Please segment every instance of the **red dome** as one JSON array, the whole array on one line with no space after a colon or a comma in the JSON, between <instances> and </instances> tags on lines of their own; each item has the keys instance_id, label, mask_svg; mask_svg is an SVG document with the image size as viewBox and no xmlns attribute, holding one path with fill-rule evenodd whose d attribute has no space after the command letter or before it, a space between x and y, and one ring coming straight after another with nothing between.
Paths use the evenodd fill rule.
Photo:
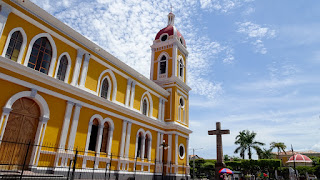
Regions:
<instances>
[{"instance_id":1,"label":"red dome","mask_svg":"<svg viewBox=\"0 0 320 180\"><path fill-rule=\"evenodd\" d=\"M288 161L287 160L287 164L289 162L294 162L294 160L295 158L295 162L304 162L309 163L313 161L308 157L304 155L298 154L295 155L290 157Z\"/></svg>"},{"instance_id":2,"label":"red dome","mask_svg":"<svg viewBox=\"0 0 320 180\"><path fill-rule=\"evenodd\" d=\"M157 34L155 38L155 40L159 39L163 33L164 35L166 32L169 36L174 35L174 31L176 30L176 34L177 36L182 38L184 45L185 43L185 41L183 37L179 31L173 26L172 25L168 25L168 26L160 30Z\"/></svg>"}]
</instances>

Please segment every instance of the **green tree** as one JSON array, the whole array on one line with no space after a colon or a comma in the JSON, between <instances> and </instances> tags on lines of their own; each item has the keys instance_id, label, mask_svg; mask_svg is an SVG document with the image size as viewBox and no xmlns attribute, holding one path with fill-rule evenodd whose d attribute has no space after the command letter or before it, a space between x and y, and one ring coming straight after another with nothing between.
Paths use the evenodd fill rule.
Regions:
<instances>
[{"instance_id":1,"label":"green tree","mask_svg":"<svg viewBox=\"0 0 320 180\"><path fill-rule=\"evenodd\" d=\"M257 154L258 152L258 158L261 159L272 159L273 158L272 155L273 157L272 150L273 149L268 149L262 148L264 149L258 150Z\"/></svg>"},{"instance_id":2,"label":"green tree","mask_svg":"<svg viewBox=\"0 0 320 180\"><path fill-rule=\"evenodd\" d=\"M286 155L285 148L286 150L286 145L282 142L271 142L270 145L271 150L272 149L277 148L278 154L279 155L281 151L285 153Z\"/></svg>"},{"instance_id":3,"label":"green tree","mask_svg":"<svg viewBox=\"0 0 320 180\"><path fill-rule=\"evenodd\" d=\"M258 152L262 150L260 149L262 148L258 147L264 145L264 143L256 141L255 142L256 133L252 131L251 133L249 130L244 130L239 132L239 135L236 136L236 139L235 144L240 146L233 152L236 153L240 152L240 156L241 156L243 160L245 157L245 152L248 151L248 155L249 159L252 159L252 148Z\"/></svg>"}]
</instances>

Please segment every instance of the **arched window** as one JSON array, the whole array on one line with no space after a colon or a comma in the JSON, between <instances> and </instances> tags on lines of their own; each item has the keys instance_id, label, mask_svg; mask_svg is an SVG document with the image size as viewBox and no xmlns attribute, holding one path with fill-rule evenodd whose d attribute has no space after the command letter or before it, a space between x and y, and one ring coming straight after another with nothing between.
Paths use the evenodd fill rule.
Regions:
<instances>
[{"instance_id":1,"label":"arched window","mask_svg":"<svg viewBox=\"0 0 320 180\"><path fill-rule=\"evenodd\" d=\"M109 95L109 91L108 93L109 87L109 83L107 78L105 78L102 83L100 96L106 99L108 99Z\"/></svg>"},{"instance_id":2,"label":"arched window","mask_svg":"<svg viewBox=\"0 0 320 180\"><path fill-rule=\"evenodd\" d=\"M23 41L23 39L22 35L20 31L15 31L12 35L10 39L10 41L6 52L5 57L10 59L14 61L17 61Z\"/></svg>"},{"instance_id":3,"label":"arched window","mask_svg":"<svg viewBox=\"0 0 320 180\"><path fill-rule=\"evenodd\" d=\"M33 45L29 60L28 65L28 67L39 71L43 73L48 74L48 70L49 71L52 54L52 47L49 41L46 37L42 37L38 39L37 39Z\"/></svg>"},{"instance_id":4,"label":"arched window","mask_svg":"<svg viewBox=\"0 0 320 180\"><path fill-rule=\"evenodd\" d=\"M145 138L145 151L144 158L148 158L149 150L149 143L150 139L148 133Z\"/></svg>"},{"instance_id":5,"label":"arched window","mask_svg":"<svg viewBox=\"0 0 320 180\"><path fill-rule=\"evenodd\" d=\"M179 77L182 78L183 78L183 67L184 69L183 61L181 58L179 61Z\"/></svg>"},{"instance_id":6,"label":"arched window","mask_svg":"<svg viewBox=\"0 0 320 180\"><path fill-rule=\"evenodd\" d=\"M106 122L105 121L103 131L101 144L101 148L100 152L106 152L107 154L107 148L109 133L108 135L109 131L109 124Z\"/></svg>"},{"instance_id":7,"label":"arched window","mask_svg":"<svg viewBox=\"0 0 320 180\"><path fill-rule=\"evenodd\" d=\"M57 75L57 79L61 80L62 81L66 80L65 79L67 69L68 65L68 60L66 55L65 55L61 57L58 70Z\"/></svg>"},{"instance_id":8,"label":"arched window","mask_svg":"<svg viewBox=\"0 0 320 180\"><path fill-rule=\"evenodd\" d=\"M88 150L95 151L96 149L97 138L99 126L99 121L96 119L94 119L92 124L91 133L90 137L89 146Z\"/></svg>"},{"instance_id":9,"label":"arched window","mask_svg":"<svg viewBox=\"0 0 320 180\"><path fill-rule=\"evenodd\" d=\"M166 56L163 55L161 58L160 63L160 74L165 74L166 72L166 64L167 66L166 60Z\"/></svg>"},{"instance_id":10,"label":"arched window","mask_svg":"<svg viewBox=\"0 0 320 180\"><path fill-rule=\"evenodd\" d=\"M144 99L142 105L142 113L145 115L147 115L148 111L148 103L146 99Z\"/></svg>"},{"instance_id":11,"label":"arched window","mask_svg":"<svg viewBox=\"0 0 320 180\"><path fill-rule=\"evenodd\" d=\"M185 102L183 98L184 97L180 97L179 103L178 120L185 123Z\"/></svg>"},{"instance_id":12,"label":"arched window","mask_svg":"<svg viewBox=\"0 0 320 180\"><path fill-rule=\"evenodd\" d=\"M137 154L136 152L137 156L135 157L140 157L141 158L142 157L141 154L142 138L142 134L140 132L139 134L138 140L137 147L138 145L137 150Z\"/></svg>"}]
</instances>

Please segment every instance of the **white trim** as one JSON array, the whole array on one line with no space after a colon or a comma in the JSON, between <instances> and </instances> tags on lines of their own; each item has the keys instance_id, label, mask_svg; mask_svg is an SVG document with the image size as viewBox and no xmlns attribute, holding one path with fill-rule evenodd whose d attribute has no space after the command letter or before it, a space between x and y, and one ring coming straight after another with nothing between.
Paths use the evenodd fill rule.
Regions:
<instances>
[{"instance_id":1,"label":"white trim","mask_svg":"<svg viewBox=\"0 0 320 180\"><path fill-rule=\"evenodd\" d=\"M151 52L152 50L151 55L151 60L150 67L151 65L150 72L150 80L154 80L153 79L154 74L153 76L154 70L154 61L155 49L153 48L151 48Z\"/></svg>"},{"instance_id":2,"label":"white trim","mask_svg":"<svg viewBox=\"0 0 320 180\"><path fill-rule=\"evenodd\" d=\"M114 74L111 69L107 69L103 71L100 75L98 81L96 92L97 94L101 94L99 92L101 87L100 86L100 85L102 81L102 76L103 78L105 74L109 73L109 75L111 78L112 82L110 84L111 88L109 89L111 90L112 87L112 99L110 100L115 101L116 101L117 86L117 82L116 78ZM111 80L109 79L108 79L109 81ZM106 76L108 76L107 74ZM109 95L109 92L108 93Z\"/></svg>"},{"instance_id":3,"label":"white trim","mask_svg":"<svg viewBox=\"0 0 320 180\"><path fill-rule=\"evenodd\" d=\"M102 82L99 89L99 96L101 97L103 96L101 96L103 83L106 78L108 83L107 95L106 99L110 101L110 97L112 86L113 88L112 83L108 75L104 77L103 78L101 81Z\"/></svg>"},{"instance_id":4,"label":"white trim","mask_svg":"<svg viewBox=\"0 0 320 180\"><path fill-rule=\"evenodd\" d=\"M163 42L164 42L168 40L169 38L169 34L168 33L165 33L161 34L161 36L159 38L160 41ZM164 41L161 40L163 39L161 39L165 34L167 37L168 38Z\"/></svg>"},{"instance_id":5,"label":"white trim","mask_svg":"<svg viewBox=\"0 0 320 180\"><path fill-rule=\"evenodd\" d=\"M34 93L31 91L24 91L20 92L15 94L16 95L11 96L9 100L8 100L3 108L13 109L12 108L12 106L15 101L23 97L27 97L33 99L39 106L41 114L41 117L49 119L50 117L50 113L48 105L44 98L40 95L37 93L34 97L32 94Z\"/></svg>"},{"instance_id":6,"label":"white trim","mask_svg":"<svg viewBox=\"0 0 320 180\"><path fill-rule=\"evenodd\" d=\"M120 119L125 119L133 123L147 128L156 131L165 132L161 129L169 128L172 129L176 129L187 134L193 133L190 129L177 123L172 123L159 121L152 118L147 117L131 109L120 106L116 104L109 101L104 101L91 93L82 90L53 78L46 76L39 76L39 72L37 72L31 69L8 60L7 58L0 57L0 67L13 71L18 74L24 76L36 79L40 82L50 86L56 87L63 91L64 91L91 101L94 100L98 103L105 107L125 113L130 116L138 118L145 122L152 122L156 127L151 126L146 124L118 114L108 110L101 108L95 106L56 92L42 87L16 78L2 73L0 73L0 79L1 79L29 88L35 88L40 91L63 100L68 100L83 105L83 106Z\"/></svg>"},{"instance_id":7,"label":"white trim","mask_svg":"<svg viewBox=\"0 0 320 180\"><path fill-rule=\"evenodd\" d=\"M128 159L129 155L128 157L129 153L130 147L131 130L132 122L128 122L127 132L126 139L126 143L125 147L126 145L125 150L125 158Z\"/></svg>"},{"instance_id":8,"label":"white trim","mask_svg":"<svg viewBox=\"0 0 320 180\"><path fill-rule=\"evenodd\" d=\"M19 54L17 59L17 63L21 64L24 52L25 52L25 48L27 43L27 36L25 32L22 27L17 27L13 29L12 29L9 33L3 50L2 55L4 58L7 51L12 35L14 32L19 31L21 33L23 40L23 41L20 48Z\"/></svg>"},{"instance_id":9,"label":"white trim","mask_svg":"<svg viewBox=\"0 0 320 180\"><path fill-rule=\"evenodd\" d=\"M185 146L181 143L179 146L179 151L178 149L179 153L178 154L180 159L183 160L185 156L186 152L186 150ZM180 147L183 147L184 152L183 150L183 156L180 155Z\"/></svg>"},{"instance_id":10,"label":"white trim","mask_svg":"<svg viewBox=\"0 0 320 180\"><path fill-rule=\"evenodd\" d=\"M167 153L168 151L167 156L167 164L171 163L172 159L171 157L172 155L172 148L173 150L172 145L172 134L168 134L167 137L168 135L168 148Z\"/></svg>"},{"instance_id":11,"label":"white trim","mask_svg":"<svg viewBox=\"0 0 320 180\"><path fill-rule=\"evenodd\" d=\"M50 67L48 72L48 76L53 76L53 74L55 66L57 54L57 49L54 41L50 34L46 33L41 33L33 37L29 44L27 52L24 63L25 66L28 66L28 64L32 50L34 44L36 40L40 39L38 38L46 37L49 41L52 48L52 55L50 63Z\"/></svg>"},{"instance_id":12,"label":"white trim","mask_svg":"<svg viewBox=\"0 0 320 180\"><path fill-rule=\"evenodd\" d=\"M179 138L178 134L175 134L175 164L178 165L178 156L179 152L178 143L178 138Z\"/></svg>"},{"instance_id":13,"label":"white trim","mask_svg":"<svg viewBox=\"0 0 320 180\"><path fill-rule=\"evenodd\" d=\"M142 96L140 104L140 111L143 115L143 101L146 100L147 102L147 116L151 118L153 117L153 102L152 97L148 91L146 91Z\"/></svg>"},{"instance_id":14,"label":"white trim","mask_svg":"<svg viewBox=\"0 0 320 180\"><path fill-rule=\"evenodd\" d=\"M177 43L173 43L173 47L172 60L172 73L171 77L177 77Z\"/></svg>"},{"instance_id":15,"label":"white trim","mask_svg":"<svg viewBox=\"0 0 320 180\"><path fill-rule=\"evenodd\" d=\"M122 158L124 154L125 142L126 134L126 130L128 121L124 120L123 119L122 126L122 130L121 139L120 146L120 150L119 154L120 158ZM119 162L118 167L120 167L120 163Z\"/></svg>"},{"instance_id":16,"label":"white trim","mask_svg":"<svg viewBox=\"0 0 320 180\"><path fill-rule=\"evenodd\" d=\"M68 63L67 68L65 73L65 77L64 82L67 83L68 83L69 78L70 74L71 63L71 59L69 54L68 52L64 52L59 56L58 60L55 73L54 78L58 79L57 78L57 75L59 68L61 60L61 58L65 55L67 58Z\"/></svg>"},{"instance_id":17,"label":"white trim","mask_svg":"<svg viewBox=\"0 0 320 180\"><path fill-rule=\"evenodd\" d=\"M78 85L78 81L80 73L80 70L82 62L83 56L85 52L83 49L79 48L77 50L77 55L76 60L73 71L73 74L72 78L71 85L75 86Z\"/></svg>"}]
</instances>

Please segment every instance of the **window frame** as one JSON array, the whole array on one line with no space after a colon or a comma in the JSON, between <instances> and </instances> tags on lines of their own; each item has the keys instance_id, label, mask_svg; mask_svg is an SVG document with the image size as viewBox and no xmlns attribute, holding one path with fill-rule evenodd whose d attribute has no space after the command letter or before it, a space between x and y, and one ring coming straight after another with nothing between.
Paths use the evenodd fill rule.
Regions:
<instances>
[{"instance_id":1,"label":"window frame","mask_svg":"<svg viewBox=\"0 0 320 180\"><path fill-rule=\"evenodd\" d=\"M104 77L101 79L100 89L99 87L100 90L99 93L99 96L110 101L111 90L112 88L112 84L109 76L108 75ZM102 92L103 83L106 79L108 83L107 98L105 98L101 96Z\"/></svg>"},{"instance_id":2,"label":"window frame","mask_svg":"<svg viewBox=\"0 0 320 180\"><path fill-rule=\"evenodd\" d=\"M6 40L6 42L1 56L4 57L5 57L7 50L8 49L11 38L14 32L19 31L20 31L21 35L22 35L23 41L21 45L19 54L16 62L20 64L21 64L23 56L24 53L26 49L24 48L26 48L27 40L27 36L25 32L22 27L17 27L15 28L14 28L10 31Z\"/></svg>"},{"instance_id":3,"label":"window frame","mask_svg":"<svg viewBox=\"0 0 320 180\"><path fill-rule=\"evenodd\" d=\"M179 146L178 151L179 158L182 160L185 158L186 150L184 144L181 143ZM180 155L180 147L183 147L183 156Z\"/></svg>"},{"instance_id":4,"label":"window frame","mask_svg":"<svg viewBox=\"0 0 320 180\"><path fill-rule=\"evenodd\" d=\"M168 67L169 55L166 53L164 52L159 55L157 60L158 64L158 68L157 68L158 70L157 75L157 79L161 79L169 77L168 76ZM162 62L165 61L166 65L165 73L161 74L160 71L160 66L161 62ZM165 60L161 60L163 56L167 59Z\"/></svg>"},{"instance_id":5,"label":"window frame","mask_svg":"<svg viewBox=\"0 0 320 180\"><path fill-rule=\"evenodd\" d=\"M28 46L28 48L26 56L24 63L24 66L28 67L28 62L29 64L30 57L33 47L34 44L39 38L46 37L49 41L52 49L52 53L51 60L49 68L48 73L47 75L52 77L55 66L57 54L57 50L55 42L51 36L50 34L46 33L41 33L33 37Z\"/></svg>"},{"instance_id":6,"label":"window frame","mask_svg":"<svg viewBox=\"0 0 320 180\"><path fill-rule=\"evenodd\" d=\"M67 53L69 52L65 52L63 53L59 56L55 72L54 78L58 79L57 77L60 64L61 60L62 57L64 56L68 57L67 58L68 63L65 75L65 78L63 82L68 83L70 74L71 64L71 59L69 54Z\"/></svg>"}]
</instances>

